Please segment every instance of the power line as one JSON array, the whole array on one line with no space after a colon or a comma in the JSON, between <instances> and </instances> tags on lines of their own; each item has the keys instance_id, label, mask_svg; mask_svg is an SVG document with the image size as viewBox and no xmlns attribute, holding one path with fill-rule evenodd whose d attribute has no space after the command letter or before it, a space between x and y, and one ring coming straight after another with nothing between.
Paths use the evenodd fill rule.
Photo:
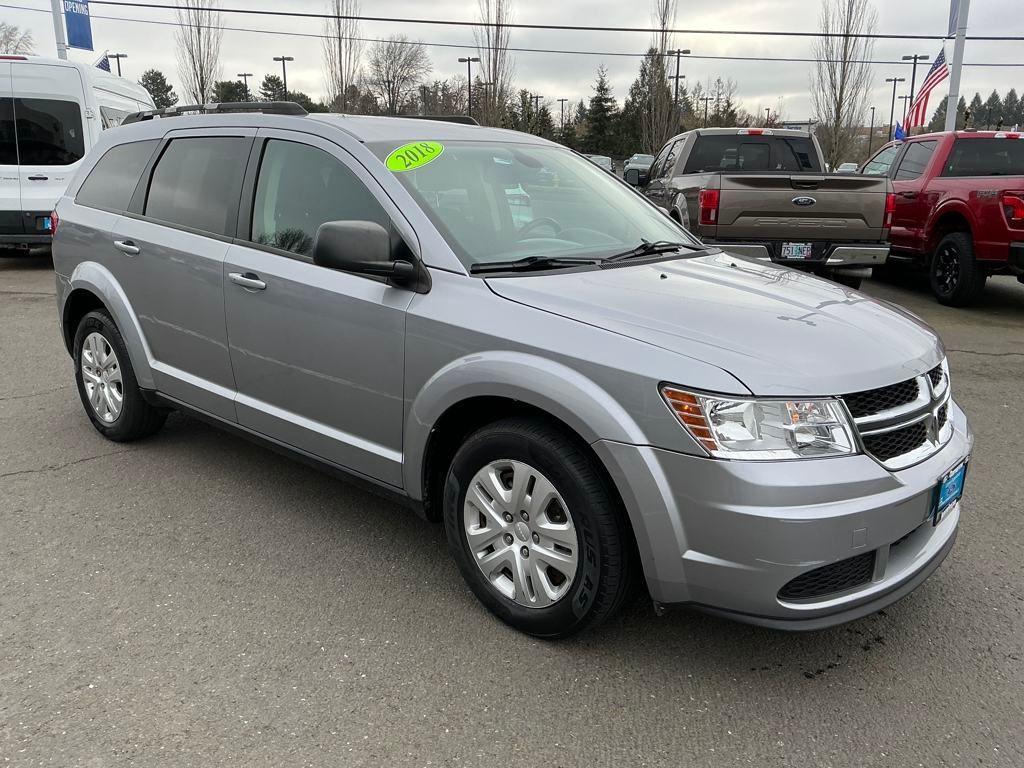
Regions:
<instances>
[{"instance_id":1,"label":"power line","mask_svg":"<svg viewBox=\"0 0 1024 768\"><path fill-rule=\"evenodd\" d=\"M509 52L628 58L645 58L649 53L634 52L508 47ZM822 60L813 58L710 55L689 55L688 59L705 60L792 63L821 63ZM245 27L221 26L226 31L259 34L265 34L314 39L337 39L336 36L312 33L294 32ZM414 41L392 41L381 38L347 37L341 38L350 41L369 43L388 42L412 45L420 44L426 47L464 50L468 44L443 43ZM126 23L136 23L176 27L181 26L178 22L91 14L93 19ZM986 62L965 62L964 67L1024 67L1024 63ZM859 63L880 65L911 66L908 62L897 60L858 60L850 63ZM0 8L5 8L51 14L49 9L38 8L4 3L0 3ZM186 26L210 29L212 25L186 24ZM489 50L487 46L469 45L473 47ZM97 4L97 0L92 0L92 4Z\"/></svg>"},{"instance_id":2,"label":"power line","mask_svg":"<svg viewBox=\"0 0 1024 768\"><path fill-rule=\"evenodd\" d=\"M309 12L230 8L217 8L219 12L225 13L322 19L334 19L392 23L405 25L412 24L471 27L480 26L541 30L659 34L663 32L674 34L701 35L732 35L853 38L915 40L945 40L946 35L904 35L869 33L848 34L801 31L753 30L659 29L640 27L619 27L491 22L336 14ZM137 3L120 0L92 0L92 5L100 5L169 10L207 10L189 6L181 6L164 3ZM1004 41L1024 41L1024 36L967 36L967 40Z\"/></svg>"}]
</instances>

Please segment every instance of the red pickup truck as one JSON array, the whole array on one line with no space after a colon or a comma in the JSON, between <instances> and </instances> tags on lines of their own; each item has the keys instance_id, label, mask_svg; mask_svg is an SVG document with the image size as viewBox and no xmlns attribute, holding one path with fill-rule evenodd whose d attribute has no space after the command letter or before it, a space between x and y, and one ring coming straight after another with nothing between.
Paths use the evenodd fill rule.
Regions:
<instances>
[{"instance_id":1,"label":"red pickup truck","mask_svg":"<svg viewBox=\"0 0 1024 768\"><path fill-rule=\"evenodd\" d=\"M884 145L859 171L864 174L890 176L897 199L890 236L891 251L888 263L911 262L927 268L932 290L941 303L962 307L979 299L989 275L1012 274L1024 283L1024 134L1012 132L955 132L927 134Z\"/></svg>"}]
</instances>

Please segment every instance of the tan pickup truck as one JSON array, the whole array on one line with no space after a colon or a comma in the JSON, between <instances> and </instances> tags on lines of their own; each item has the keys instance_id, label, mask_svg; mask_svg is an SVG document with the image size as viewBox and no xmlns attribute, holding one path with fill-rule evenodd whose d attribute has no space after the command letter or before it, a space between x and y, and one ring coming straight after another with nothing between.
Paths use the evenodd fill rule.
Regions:
<instances>
[{"instance_id":1,"label":"tan pickup truck","mask_svg":"<svg viewBox=\"0 0 1024 768\"><path fill-rule=\"evenodd\" d=\"M816 138L805 131L779 129L713 128L688 131L669 140L657 155L647 174L631 169L626 172L626 181L640 188L644 194L708 244L718 245L730 252L768 260L823 275L857 288L862 278L870 275L870 268L884 264L889 252L888 239L895 203L891 182L885 177L827 173Z\"/></svg>"}]
</instances>

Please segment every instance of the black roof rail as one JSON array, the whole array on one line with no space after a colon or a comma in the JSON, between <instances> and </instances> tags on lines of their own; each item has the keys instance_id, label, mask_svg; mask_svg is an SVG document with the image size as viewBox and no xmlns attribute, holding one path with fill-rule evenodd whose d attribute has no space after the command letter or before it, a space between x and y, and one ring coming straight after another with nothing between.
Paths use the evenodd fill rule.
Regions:
<instances>
[{"instance_id":1,"label":"black roof rail","mask_svg":"<svg viewBox=\"0 0 1024 768\"><path fill-rule=\"evenodd\" d=\"M394 117L447 122L468 125L479 125L479 122L474 118L464 115L394 115Z\"/></svg>"},{"instance_id":2,"label":"black roof rail","mask_svg":"<svg viewBox=\"0 0 1024 768\"><path fill-rule=\"evenodd\" d=\"M299 104L289 101L274 101L270 102L233 102L211 103L203 105L181 105L160 109L144 111L130 114L124 118L122 125L158 118L173 117L188 114L256 113L304 116L309 113Z\"/></svg>"}]
</instances>

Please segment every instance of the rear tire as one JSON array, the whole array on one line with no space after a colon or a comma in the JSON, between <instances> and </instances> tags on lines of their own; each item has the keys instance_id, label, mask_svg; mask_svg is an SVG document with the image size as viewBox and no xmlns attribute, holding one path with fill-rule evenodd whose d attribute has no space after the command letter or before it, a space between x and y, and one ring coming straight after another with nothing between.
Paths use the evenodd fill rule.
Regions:
<instances>
[{"instance_id":1,"label":"rear tire","mask_svg":"<svg viewBox=\"0 0 1024 768\"><path fill-rule=\"evenodd\" d=\"M929 282L934 295L941 304L957 307L963 307L978 302L984 290L987 275L975 259L973 241L969 233L955 232L945 236L938 244L929 265Z\"/></svg>"},{"instance_id":2,"label":"rear tire","mask_svg":"<svg viewBox=\"0 0 1024 768\"><path fill-rule=\"evenodd\" d=\"M124 340L113 321L105 311L99 310L87 313L79 324L73 343L76 383L83 406L94 427L107 439L118 442L128 442L146 437L158 431L166 421L167 411L152 406L145 400L137 382Z\"/></svg>"},{"instance_id":3,"label":"rear tire","mask_svg":"<svg viewBox=\"0 0 1024 768\"><path fill-rule=\"evenodd\" d=\"M515 629L543 638L562 638L598 624L614 614L630 591L634 554L630 531L621 504L592 458L577 441L540 419L516 417L485 426L470 436L456 453L449 470L444 491L444 522L450 551L470 589L491 612ZM538 489L551 487L542 498L536 496ZM564 565L572 557L572 568Z\"/></svg>"}]
</instances>

